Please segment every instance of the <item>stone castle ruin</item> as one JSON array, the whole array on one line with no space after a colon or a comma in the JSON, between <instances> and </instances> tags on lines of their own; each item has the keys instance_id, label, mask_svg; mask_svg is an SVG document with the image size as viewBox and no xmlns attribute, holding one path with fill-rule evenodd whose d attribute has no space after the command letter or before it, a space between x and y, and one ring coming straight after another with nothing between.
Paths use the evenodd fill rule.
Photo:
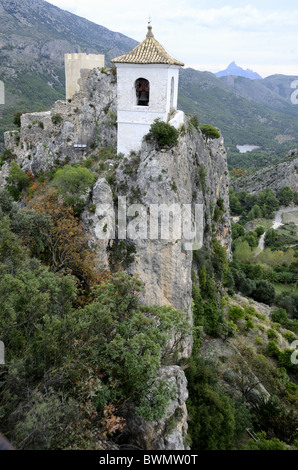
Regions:
<instances>
[{"instance_id":1,"label":"stone castle ruin","mask_svg":"<svg viewBox=\"0 0 298 470\"><path fill-rule=\"evenodd\" d=\"M79 79L81 78L81 70L84 69L91 70L95 68L100 68L104 67L105 61L105 56L103 55L80 53L66 53L65 56L65 78L66 96L66 100L71 99L76 92L80 91Z\"/></svg>"}]
</instances>

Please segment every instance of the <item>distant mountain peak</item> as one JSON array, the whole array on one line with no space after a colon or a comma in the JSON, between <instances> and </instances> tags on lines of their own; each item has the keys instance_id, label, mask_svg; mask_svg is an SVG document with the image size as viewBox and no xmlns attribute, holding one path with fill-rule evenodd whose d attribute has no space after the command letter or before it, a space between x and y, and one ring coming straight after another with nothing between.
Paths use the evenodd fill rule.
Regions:
<instances>
[{"instance_id":1,"label":"distant mountain peak","mask_svg":"<svg viewBox=\"0 0 298 470\"><path fill-rule=\"evenodd\" d=\"M239 66L233 60L225 70L217 72L215 75L219 78L223 76L233 75L235 76L239 76L247 78L254 80L255 79L262 79L262 77L257 73L249 69L244 69Z\"/></svg>"}]
</instances>

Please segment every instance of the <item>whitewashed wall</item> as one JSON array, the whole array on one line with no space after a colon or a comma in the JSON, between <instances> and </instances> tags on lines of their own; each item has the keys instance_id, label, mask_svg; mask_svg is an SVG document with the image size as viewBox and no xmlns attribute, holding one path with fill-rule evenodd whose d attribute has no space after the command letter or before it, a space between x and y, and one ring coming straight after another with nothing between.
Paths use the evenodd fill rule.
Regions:
<instances>
[{"instance_id":1,"label":"whitewashed wall","mask_svg":"<svg viewBox=\"0 0 298 470\"><path fill-rule=\"evenodd\" d=\"M179 71L180 67L160 64L145 65L133 64L117 64L117 103L118 139L117 149L118 153L122 153L127 156L131 150L139 150L144 136L149 130L151 124L157 117L166 122L172 109L177 110ZM148 80L150 85L149 106L137 106L135 83L138 78L144 78ZM174 85L172 103L171 102L171 87L172 77L174 80Z\"/></svg>"}]
</instances>

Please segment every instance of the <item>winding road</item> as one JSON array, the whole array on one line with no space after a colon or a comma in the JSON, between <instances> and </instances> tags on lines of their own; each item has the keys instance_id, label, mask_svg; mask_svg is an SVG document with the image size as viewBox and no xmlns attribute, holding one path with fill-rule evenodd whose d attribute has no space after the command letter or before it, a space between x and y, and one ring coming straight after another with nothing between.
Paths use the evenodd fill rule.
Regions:
<instances>
[{"instance_id":1,"label":"winding road","mask_svg":"<svg viewBox=\"0 0 298 470\"><path fill-rule=\"evenodd\" d=\"M294 207L286 208L278 210L275 215L274 222L271 228L276 229L280 227L281 225L285 225L282 222L282 214L285 213L298 211L298 207L296 206ZM265 233L261 235L258 246L256 250L256 255L257 255L264 250L264 242L266 231Z\"/></svg>"}]
</instances>

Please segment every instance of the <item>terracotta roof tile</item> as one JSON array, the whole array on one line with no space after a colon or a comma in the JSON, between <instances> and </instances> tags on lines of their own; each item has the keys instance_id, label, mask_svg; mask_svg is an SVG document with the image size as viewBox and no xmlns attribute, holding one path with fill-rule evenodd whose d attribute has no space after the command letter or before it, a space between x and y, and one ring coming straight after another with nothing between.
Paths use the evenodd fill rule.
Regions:
<instances>
[{"instance_id":1,"label":"terracotta roof tile","mask_svg":"<svg viewBox=\"0 0 298 470\"><path fill-rule=\"evenodd\" d=\"M159 43L154 37L152 32L152 28L149 24L148 28L148 32L145 40L137 46L129 53L113 59L110 61L113 63L121 63L144 64L164 64L184 66L184 64L176 59L171 57Z\"/></svg>"}]
</instances>

